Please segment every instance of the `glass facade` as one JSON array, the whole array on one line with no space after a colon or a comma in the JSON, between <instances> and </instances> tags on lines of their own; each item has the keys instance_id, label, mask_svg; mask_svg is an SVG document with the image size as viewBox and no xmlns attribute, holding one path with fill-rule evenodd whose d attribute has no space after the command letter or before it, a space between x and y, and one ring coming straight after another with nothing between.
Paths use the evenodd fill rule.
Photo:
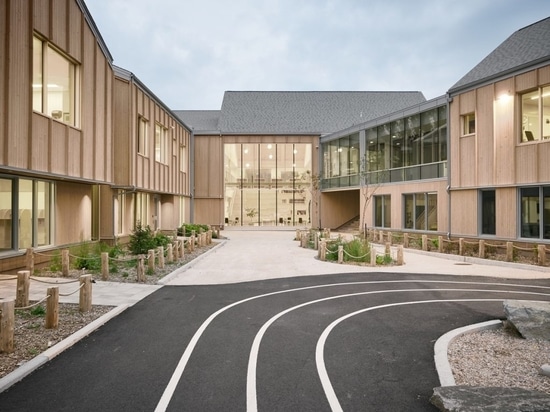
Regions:
<instances>
[{"instance_id":1,"label":"glass facade","mask_svg":"<svg viewBox=\"0 0 550 412\"><path fill-rule=\"evenodd\" d=\"M303 225L311 222L312 177L312 144L246 143L224 144L224 186L225 202L224 206L225 224L232 225L270 226L279 225Z\"/></svg>"},{"instance_id":2,"label":"glass facade","mask_svg":"<svg viewBox=\"0 0 550 412\"><path fill-rule=\"evenodd\" d=\"M415 193L413 194L407 194L403 195L404 213L404 228L408 229L426 231L426 230L435 231L438 229L437 222L437 194L433 193Z\"/></svg>"},{"instance_id":3,"label":"glass facade","mask_svg":"<svg viewBox=\"0 0 550 412\"><path fill-rule=\"evenodd\" d=\"M550 139L550 122L547 120L550 119L550 86L547 86L521 95L521 117L522 125L521 142L527 142L545 140Z\"/></svg>"},{"instance_id":4,"label":"glass facade","mask_svg":"<svg viewBox=\"0 0 550 412\"><path fill-rule=\"evenodd\" d=\"M44 246L52 244L52 233L53 221L52 216L53 184L45 181L25 179L0 178L0 251Z\"/></svg>"},{"instance_id":5,"label":"glass facade","mask_svg":"<svg viewBox=\"0 0 550 412\"><path fill-rule=\"evenodd\" d=\"M447 173L447 106L440 106L372 127L364 129L364 157L359 152L360 133L351 134L322 144L323 163L322 188L359 186L362 176L367 183L375 183L398 182L445 177Z\"/></svg>"},{"instance_id":6,"label":"glass facade","mask_svg":"<svg viewBox=\"0 0 550 412\"><path fill-rule=\"evenodd\" d=\"M550 186L544 186L540 187L520 188L521 230L521 237L528 238L550 239Z\"/></svg>"}]
</instances>

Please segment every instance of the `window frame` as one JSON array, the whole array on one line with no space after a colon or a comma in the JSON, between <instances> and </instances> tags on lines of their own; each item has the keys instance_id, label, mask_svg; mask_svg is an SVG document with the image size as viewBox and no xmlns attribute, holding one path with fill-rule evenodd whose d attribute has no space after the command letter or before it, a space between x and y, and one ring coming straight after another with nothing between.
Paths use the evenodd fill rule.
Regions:
<instances>
[{"instance_id":1,"label":"window frame","mask_svg":"<svg viewBox=\"0 0 550 412\"><path fill-rule=\"evenodd\" d=\"M519 144L529 144L538 143L546 141L550 141L550 85L543 85L519 94L520 127L519 138ZM526 109L526 102L531 100L537 100L536 111L534 115Z\"/></svg>"},{"instance_id":2,"label":"window frame","mask_svg":"<svg viewBox=\"0 0 550 412\"><path fill-rule=\"evenodd\" d=\"M33 36L33 55L32 82L31 86L32 90L32 103L33 111L38 112L55 120L73 127L80 127L81 115L81 88L80 65L60 49L50 42L35 33ZM52 94L47 90L57 84L51 80L52 74L49 70L53 65L51 57L56 55L68 64L68 78L66 79L68 83L68 102L64 102L64 97L61 98L61 108L52 109ZM35 58L40 55L40 61L37 66ZM37 46L41 47L39 51L34 50Z\"/></svg>"},{"instance_id":3,"label":"window frame","mask_svg":"<svg viewBox=\"0 0 550 412\"><path fill-rule=\"evenodd\" d=\"M475 112L471 112L461 115L461 136L465 137L466 136L471 136L476 134L477 126L477 124Z\"/></svg>"}]
</instances>

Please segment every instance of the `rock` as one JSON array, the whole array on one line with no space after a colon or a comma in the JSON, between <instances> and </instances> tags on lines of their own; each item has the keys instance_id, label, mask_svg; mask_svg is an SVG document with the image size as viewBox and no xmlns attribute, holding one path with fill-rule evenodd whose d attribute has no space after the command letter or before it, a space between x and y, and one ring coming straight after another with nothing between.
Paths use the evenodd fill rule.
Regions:
<instances>
[{"instance_id":1,"label":"rock","mask_svg":"<svg viewBox=\"0 0 550 412\"><path fill-rule=\"evenodd\" d=\"M545 364L541 366L540 370L540 374L545 376L549 376L550 378L550 364Z\"/></svg>"},{"instance_id":2,"label":"rock","mask_svg":"<svg viewBox=\"0 0 550 412\"><path fill-rule=\"evenodd\" d=\"M550 395L541 392L518 388L479 387L469 386L448 386L434 388L434 392L430 402L444 412L544 412L550 411Z\"/></svg>"},{"instance_id":3,"label":"rock","mask_svg":"<svg viewBox=\"0 0 550 412\"><path fill-rule=\"evenodd\" d=\"M529 339L550 340L550 302L523 301L521 300L504 300L504 311L508 320L518 331L523 337Z\"/></svg>"}]
</instances>

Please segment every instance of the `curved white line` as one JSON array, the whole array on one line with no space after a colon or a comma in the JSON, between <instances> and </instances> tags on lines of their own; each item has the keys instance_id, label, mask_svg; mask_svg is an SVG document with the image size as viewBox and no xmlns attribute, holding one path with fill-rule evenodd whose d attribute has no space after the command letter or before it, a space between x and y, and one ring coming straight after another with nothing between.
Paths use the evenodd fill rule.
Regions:
<instances>
[{"instance_id":1,"label":"curved white line","mask_svg":"<svg viewBox=\"0 0 550 412\"><path fill-rule=\"evenodd\" d=\"M322 333L317 343L316 350L316 361L318 373L326 396L332 411L343 411L329 378L324 361L324 347L327 339L332 330L339 324L351 317L369 311L391 307L418 304L452 302L478 302L501 301L503 299L454 299L442 300L433 300L406 302L401 302L376 306L356 311L346 315L332 322Z\"/></svg>"},{"instance_id":2,"label":"curved white line","mask_svg":"<svg viewBox=\"0 0 550 412\"><path fill-rule=\"evenodd\" d=\"M250 352L247 373L247 412L257 412L257 384L256 386L257 364L260 344L268 328L277 320L283 316L293 311L307 306L326 301L350 297L373 294L409 292L428 292L432 291L443 292L467 292L490 293L521 294L537 295L548 296L548 294L532 292L497 290L473 289L399 289L397 290L388 290L359 292L347 294L326 297L303 303L289 308L275 315L262 325L255 337ZM485 299L488 301L501 301L504 299ZM441 300L444 301L457 301L455 300Z\"/></svg>"},{"instance_id":3,"label":"curved white line","mask_svg":"<svg viewBox=\"0 0 550 412\"><path fill-rule=\"evenodd\" d=\"M491 282L469 282L438 280L424 280L420 279L406 280L388 280L374 281L348 282L310 286L279 291L253 296L233 303L218 310L207 318L195 333L186 348L172 375L170 380L163 393L154 412L165 412L178 383L185 369L187 363L198 341L211 322L219 315L227 310L236 306L253 300L280 294L328 287L358 285L393 283L415 283L419 282L426 283L470 284L475 285L508 286L530 288L535 288L550 289L550 287L533 285L507 284Z\"/></svg>"}]
</instances>

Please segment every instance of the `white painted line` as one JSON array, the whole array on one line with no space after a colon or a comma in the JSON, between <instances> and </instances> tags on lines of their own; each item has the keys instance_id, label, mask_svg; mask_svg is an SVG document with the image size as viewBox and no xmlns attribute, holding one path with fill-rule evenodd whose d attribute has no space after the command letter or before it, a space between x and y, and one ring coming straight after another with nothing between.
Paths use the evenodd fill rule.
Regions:
<instances>
[{"instance_id":1,"label":"white painted line","mask_svg":"<svg viewBox=\"0 0 550 412\"><path fill-rule=\"evenodd\" d=\"M257 361L261 342L268 328L277 320L283 316L293 311L307 306L326 301L351 297L374 294L389 293L416 292L429 292L433 291L442 292L466 292L489 293L511 293L549 296L547 294L532 292L470 289L431 289L409 289L387 290L359 292L341 295L331 296L310 301L291 307L275 315L262 325L255 337L250 351L249 360L247 371L247 412L257 412ZM504 299L491 299L492 300L501 301Z\"/></svg>"},{"instance_id":2,"label":"white painted line","mask_svg":"<svg viewBox=\"0 0 550 412\"><path fill-rule=\"evenodd\" d=\"M316 360L318 372L324 391L332 411L342 411L342 408L339 402L327 372L324 360L324 349L327 338L333 329L342 322L354 316L370 311L392 307L417 304L453 302L479 302L502 301L502 299L452 299L448 300L430 300L424 301L402 302L383 305L373 307L360 310L346 315L332 322L322 333L316 347Z\"/></svg>"},{"instance_id":3,"label":"white painted line","mask_svg":"<svg viewBox=\"0 0 550 412\"><path fill-rule=\"evenodd\" d=\"M176 387L185 369L187 363L198 341L206 329L216 317L227 310L244 303L254 300L275 295L315 289L342 286L377 284L408 283L416 283L420 282L425 283L462 284L499 286L550 289L550 287L532 285L510 284L490 282L472 282L429 280L416 279L412 280L390 280L372 281L348 282L310 286L279 291L253 296L233 303L220 309L207 318L195 333L185 350L177 365L167 386L154 412L162 412L166 410L172 397Z\"/></svg>"}]
</instances>

